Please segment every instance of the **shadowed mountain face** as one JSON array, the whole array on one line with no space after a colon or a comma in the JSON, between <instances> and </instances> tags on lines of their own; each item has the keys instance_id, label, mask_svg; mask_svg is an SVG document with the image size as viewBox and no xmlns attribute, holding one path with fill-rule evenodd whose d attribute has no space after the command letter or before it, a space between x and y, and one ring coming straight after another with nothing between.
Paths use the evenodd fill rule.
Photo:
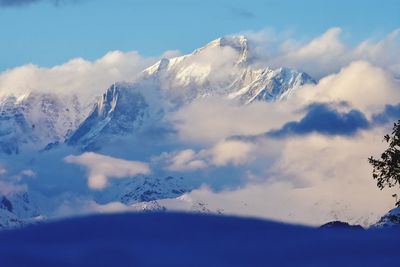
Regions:
<instances>
[{"instance_id":1,"label":"shadowed mountain face","mask_svg":"<svg viewBox=\"0 0 400 267\"><path fill-rule=\"evenodd\" d=\"M67 144L72 145L80 144L86 149L91 150L95 149L95 143L99 144L100 140L96 140L102 137L109 135L117 135L129 133L132 133L140 127L143 123L148 105L143 96L139 92L133 91L131 88L121 87L114 85L109 88L99 101L95 104L91 113L71 136L67 141Z\"/></svg>"},{"instance_id":2,"label":"shadowed mountain face","mask_svg":"<svg viewBox=\"0 0 400 267\"><path fill-rule=\"evenodd\" d=\"M397 266L398 260L397 244L399 240L398 229L378 231L361 231L349 229L316 229L294 226L259 220L217 216L164 213L141 213L88 217L62 221L30 227L19 230L0 233L0 262L8 267L25 266L161 266L325 266Z\"/></svg>"}]
</instances>

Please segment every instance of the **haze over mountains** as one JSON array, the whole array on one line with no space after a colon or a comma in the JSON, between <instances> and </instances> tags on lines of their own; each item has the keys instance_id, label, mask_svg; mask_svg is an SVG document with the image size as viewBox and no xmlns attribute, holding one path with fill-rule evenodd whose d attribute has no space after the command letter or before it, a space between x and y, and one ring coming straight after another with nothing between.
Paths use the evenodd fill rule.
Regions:
<instances>
[{"instance_id":1,"label":"haze over mountains","mask_svg":"<svg viewBox=\"0 0 400 267\"><path fill-rule=\"evenodd\" d=\"M31 88L28 83L25 90L2 92L0 99L0 129L1 223L2 227L17 226L40 220L95 212L151 210L185 210L258 216L290 221L315 224L334 219L341 219L365 225L373 224L391 204L390 196L379 194L369 176L368 167L361 163L358 169L353 167L381 149L380 139L397 114L400 92L398 83L391 72L397 69L390 64L390 71L367 61L356 61L341 67L339 72L315 78L300 69L277 65L272 59L261 64L265 57L256 41L242 35L219 38L187 55L163 58L133 75L129 82L116 80L106 88L82 90L60 90L56 88ZM335 32L328 31L325 35L303 47L303 54L311 58L310 49L318 50L318 44L334 37ZM110 61L122 55L110 54L103 61L113 73ZM379 201L366 205L371 196L375 196ZM12 76L15 69L7 73ZM356 192L369 192L361 195Z\"/></svg>"}]
</instances>

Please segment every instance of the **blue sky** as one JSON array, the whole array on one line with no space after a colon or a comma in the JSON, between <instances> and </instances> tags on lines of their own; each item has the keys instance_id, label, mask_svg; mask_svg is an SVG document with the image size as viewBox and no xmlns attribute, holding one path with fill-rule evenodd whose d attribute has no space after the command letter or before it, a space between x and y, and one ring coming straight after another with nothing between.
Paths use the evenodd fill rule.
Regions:
<instances>
[{"instance_id":1,"label":"blue sky","mask_svg":"<svg viewBox=\"0 0 400 267\"><path fill-rule=\"evenodd\" d=\"M110 50L137 51L146 56L159 55L164 51L177 49L183 52L188 52L220 36L245 31L257 31L268 27L278 32L288 31L298 38L310 38L320 34L334 25L345 29L344 37L350 44L366 38L378 38L400 27L400 1L393 0L379 1L354 0L350 2L341 0L331 1L307 0L303 1L285 0L280 1L258 0L239 1L235 0L201 0L173 0L169 1L161 0L117 0L113 1L103 0L26 0L34 3L14 5L18 2L24 2L24 0L2 0L0 10L0 30L1 34L0 51L0 71L27 63L32 63L42 66L50 66L62 63L74 57L81 57L92 60L100 57ZM11 6L4 5L5 2L14 2Z\"/></svg>"}]
</instances>

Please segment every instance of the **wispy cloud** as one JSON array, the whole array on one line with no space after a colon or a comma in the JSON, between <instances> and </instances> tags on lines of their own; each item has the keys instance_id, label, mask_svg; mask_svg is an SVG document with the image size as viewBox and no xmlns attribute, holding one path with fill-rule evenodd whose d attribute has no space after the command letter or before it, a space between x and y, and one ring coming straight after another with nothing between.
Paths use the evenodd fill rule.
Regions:
<instances>
[{"instance_id":1,"label":"wispy cloud","mask_svg":"<svg viewBox=\"0 0 400 267\"><path fill-rule=\"evenodd\" d=\"M86 0L0 0L0 6L7 7L20 7L25 6L36 3L43 2L47 2L52 4L55 6L59 6L66 3L79 3L84 1Z\"/></svg>"},{"instance_id":2,"label":"wispy cloud","mask_svg":"<svg viewBox=\"0 0 400 267\"><path fill-rule=\"evenodd\" d=\"M116 178L122 178L131 176L139 174L146 174L150 173L150 169L146 163L115 158L91 152L86 152L81 155L77 156L72 155L65 157L65 162L81 165L88 169L88 185L91 189L100 190L104 188L108 185L108 181L111 177Z\"/></svg>"},{"instance_id":3,"label":"wispy cloud","mask_svg":"<svg viewBox=\"0 0 400 267\"><path fill-rule=\"evenodd\" d=\"M38 0L0 0L0 5L3 6L22 6L31 4L40 1Z\"/></svg>"},{"instance_id":4,"label":"wispy cloud","mask_svg":"<svg viewBox=\"0 0 400 267\"><path fill-rule=\"evenodd\" d=\"M321 35L311 40L306 41L293 38L291 34L279 34L269 29L257 32L251 32L245 33L251 41L252 47L252 52L257 63L264 66L280 67L285 66L301 70L318 79L330 74L340 71L340 69L354 61L366 61L375 66L383 68L391 72L397 76L400 72L400 57L398 52L400 48L400 29L395 30L379 40L367 39L353 46L349 46L342 38L343 29L339 28L331 28Z\"/></svg>"},{"instance_id":5,"label":"wispy cloud","mask_svg":"<svg viewBox=\"0 0 400 267\"><path fill-rule=\"evenodd\" d=\"M51 88L51 91L60 94L68 92L68 94L75 93L79 93L81 99L91 98L98 95L102 94L104 89L114 82L119 81L129 81L139 73L144 68L155 62L158 58L145 58L135 51L129 52L111 51L102 57L94 61L90 61L80 58L73 59L63 64L48 68L38 66L30 64L11 69L0 73L0 96L3 94L21 94L28 88L34 90L43 91L43 88Z\"/></svg>"},{"instance_id":6,"label":"wispy cloud","mask_svg":"<svg viewBox=\"0 0 400 267\"><path fill-rule=\"evenodd\" d=\"M231 13L237 17L243 18L246 19L251 19L256 17L255 13L249 10L243 8L235 7L231 7L230 9Z\"/></svg>"}]
</instances>

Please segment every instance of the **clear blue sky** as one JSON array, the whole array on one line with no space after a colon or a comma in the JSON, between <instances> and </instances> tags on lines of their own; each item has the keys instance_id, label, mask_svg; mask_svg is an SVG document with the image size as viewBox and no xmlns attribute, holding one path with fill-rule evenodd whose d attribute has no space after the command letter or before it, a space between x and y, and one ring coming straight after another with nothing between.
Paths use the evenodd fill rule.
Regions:
<instances>
[{"instance_id":1,"label":"clear blue sky","mask_svg":"<svg viewBox=\"0 0 400 267\"><path fill-rule=\"evenodd\" d=\"M64 62L74 57L81 57L92 60L97 58L111 50L120 50L125 51L136 50L145 55L160 55L164 50L177 49L186 53L220 36L248 30L256 31L265 28L272 28L279 32L289 30L301 38L311 38L334 26L344 28L345 38L351 43L369 37L379 37L400 27L400 0L375 1L361 0L273 0L248 0L244 1L232 0L112 0L0 0L0 71L23 64L32 63L42 66L50 66ZM33 2L29 4L14 4L18 2ZM59 2L58 6L53 2Z\"/></svg>"}]
</instances>

